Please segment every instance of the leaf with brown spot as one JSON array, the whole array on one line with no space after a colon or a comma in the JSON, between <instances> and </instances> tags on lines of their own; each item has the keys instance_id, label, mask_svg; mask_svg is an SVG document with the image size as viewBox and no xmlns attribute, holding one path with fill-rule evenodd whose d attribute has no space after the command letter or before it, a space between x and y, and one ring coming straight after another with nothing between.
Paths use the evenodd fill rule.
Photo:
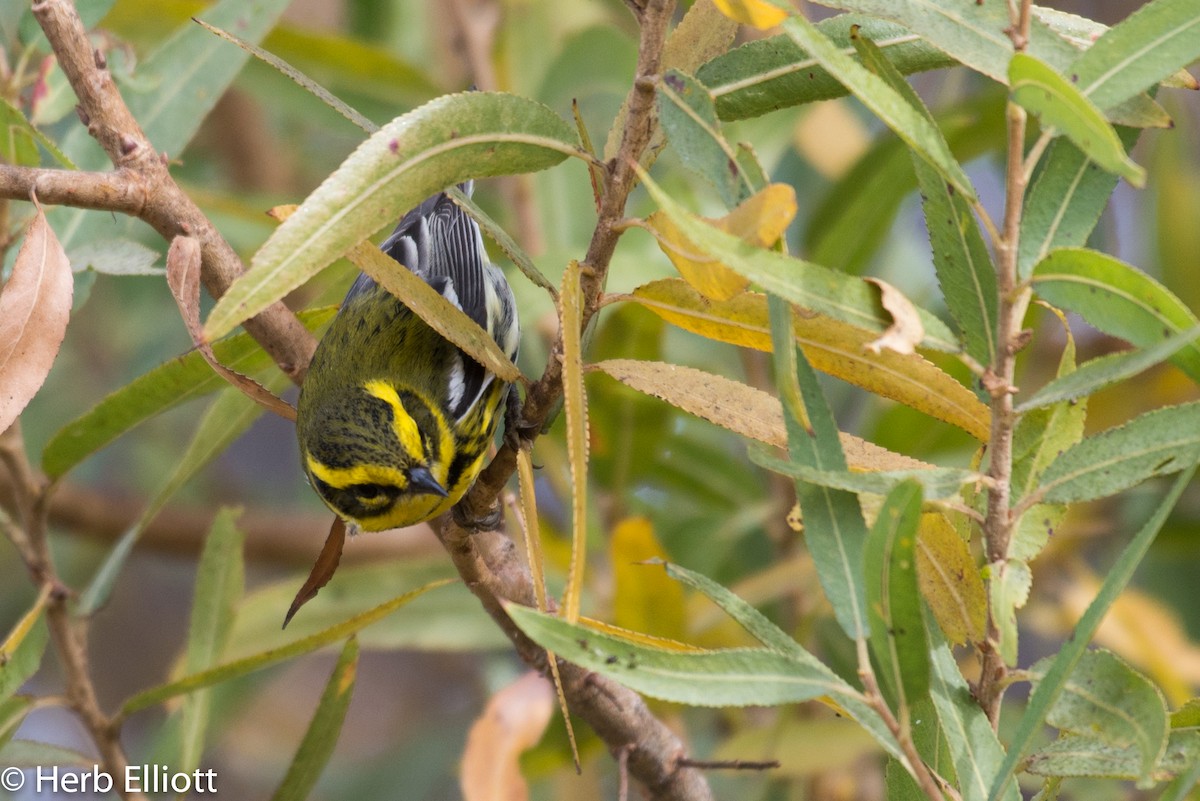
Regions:
<instances>
[{"instance_id":1,"label":"leaf with brown spot","mask_svg":"<svg viewBox=\"0 0 1200 801\"><path fill-rule=\"evenodd\" d=\"M303 585L297 593L285 616L283 627L284 629L300 608L318 594L319 590L328 584L338 567L346 539L346 525L340 517L335 517L329 533L320 553Z\"/></svg>"},{"instance_id":2,"label":"leaf with brown spot","mask_svg":"<svg viewBox=\"0 0 1200 801\"><path fill-rule=\"evenodd\" d=\"M168 285L176 301L187 330L198 350L211 367L231 384L260 405L286 419L292 421L296 419L296 410L257 381L222 364L217 360L211 344L204 339L202 327L199 317L201 260L200 244L197 239L186 236L176 236L169 247L166 263Z\"/></svg>"},{"instance_id":3,"label":"leaf with brown spot","mask_svg":"<svg viewBox=\"0 0 1200 801\"><path fill-rule=\"evenodd\" d=\"M42 386L60 349L69 319L73 294L73 278L66 253L46 220L44 212L36 203L36 212L14 263L11 276L0 292L0 433L9 428Z\"/></svg>"}]
</instances>

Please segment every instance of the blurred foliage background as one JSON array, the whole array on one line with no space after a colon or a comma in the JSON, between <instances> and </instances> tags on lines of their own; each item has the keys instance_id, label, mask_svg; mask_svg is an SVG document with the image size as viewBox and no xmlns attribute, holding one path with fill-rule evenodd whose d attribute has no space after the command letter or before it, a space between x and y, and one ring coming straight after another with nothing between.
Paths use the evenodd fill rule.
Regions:
<instances>
[{"instance_id":1,"label":"blurred foliage background","mask_svg":"<svg viewBox=\"0 0 1200 801\"><path fill-rule=\"evenodd\" d=\"M636 629L704 644L736 645L739 635L712 607L632 563L658 554L708 575L766 610L835 667L853 664L828 647L829 614L800 541L783 518L794 501L789 484L752 465L737 437L627 389L601 374L590 383L594 552L584 613ZM573 99L599 144L627 90L636 55L636 26L620 0L296 0L263 43L378 123L472 82L470 36L491 37L489 86L541 100L569 119ZM233 653L269 643L328 526L328 515L304 483L290 423L264 417L176 496L140 545L92 629L94 671L104 706L165 679L182 651L199 545L218 506L244 507L248 593L230 646ZM358 684L338 749L313 798L455 799L466 732L492 694L524 670L464 587L440 589L364 633ZM937 292L908 153L853 100L821 102L726 126L729 140L752 142L773 179L796 187L801 212L790 234L793 252L817 262L886 279L926 306ZM182 151L169 153L176 177L240 252L248 257L274 227L264 210L303 199L363 138L363 133L278 73L252 59ZM37 454L55 431L110 392L191 346L161 275L115 276L77 273L76 308L62 353L44 390L21 419L30 454ZM781 760L780 770L713 775L718 798L880 798L873 743L856 727L810 704L771 710L658 709L684 729L697 756ZM1132 155L1152 173L1146 191L1120 186L1096 233L1097 247L1152 272L1195 310L1200 304L1200 97L1173 90L1159 97L1176 122L1173 130L1147 132ZM1099 640L1148 672L1176 705L1200 689L1200 611L1194 585L1200 562L1200 494L1191 488ZM146 423L74 470L64 489L76 503L56 517L58 559L67 580L83 584L179 458L206 401L194 401ZM226 798L259 798L271 791L289 760L336 656L320 653L218 688L204 765L216 768ZM1036 563L1035 595L1024 611L1021 665L1032 663L1073 623L1097 586L1097 574L1161 492L1154 484L1074 511ZM536 175L480 183L476 197L525 247L552 281L585 250L595 217L587 169L578 160ZM452 571L430 531L422 527L352 540L337 578L293 625L303 631ZM770 368L765 358L672 329L642 309L617 303L602 314L589 357L665 358L766 387ZM1001 177L1002 95L978 76L958 67L919 75L912 82L936 113L978 119L956 149L996 217ZM826 386L842 429L914 457L966 467L975 453L966 434L830 378ZM575 778L560 721L523 761L536 798L615 798L614 764L583 727L584 776ZM205 5L184 0L119 0L96 24L116 66L139 63ZM538 440L540 509L553 582L560 586L570 543L564 536L567 475L561 431ZM1120 388L1092 398L1088 425L1100 430L1155 407L1196 397L1196 389L1175 368L1164 364L1142 378L1138 394ZM522 368L536 377L555 323L550 299L512 272L524 328ZM619 243L609 288L617 293L673 271L648 234L633 230ZM1063 338L1057 318L1035 307L1027 323L1040 329L1019 373L1032 386L1053 375ZM711 189L686 173L668 150L655 168L655 178L691 208L721 213ZM79 126L61 76L49 72L34 120L55 135ZM15 555L0 548L0 620L16 620L34 596ZM131 754L170 754L174 735L155 711L140 714L126 729ZM86 749L87 743L66 714L47 709L29 718L20 736ZM337 301L351 277L350 267L338 265L295 294L293 306ZM1141 5L1135 0L1047 3L1110 24ZM166 248L153 232L92 211L87 222L98 237L129 233L155 252ZM1124 347L1078 324L1079 360ZM128 97L150 79L135 69L121 87ZM640 190L630 215L653 210Z\"/></svg>"}]
</instances>

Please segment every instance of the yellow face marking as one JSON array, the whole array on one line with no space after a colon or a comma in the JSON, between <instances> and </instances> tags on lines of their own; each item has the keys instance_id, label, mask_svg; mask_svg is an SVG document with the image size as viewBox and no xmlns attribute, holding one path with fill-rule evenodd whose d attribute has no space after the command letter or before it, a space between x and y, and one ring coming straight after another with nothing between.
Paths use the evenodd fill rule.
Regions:
<instances>
[{"instance_id":1,"label":"yellow face marking","mask_svg":"<svg viewBox=\"0 0 1200 801\"><path fill-rule=\"evenodd\" d=\"M404 407L395 388L384 381L374 380L366 383L363 388L367 393L387 403L393 409L393 427L400 443L405 452L416 461L425 462L426 456L421 435L416 423Z\"/></svg>"},{"instance_id":2,"label":"yellow face marking","mask_svg":"<svg viewBox=\"0 0 1200 801\"><path fill-rule=\"evenodd\" d=\"M359 484L380 484L394 486L402 490L408 486L408 478L402 470L386 466L371 464L356 465L345 468L329 468L310 456L306 456L306 463L313 476L334 488L340 489Z\"/></svg>"}]
</instances>

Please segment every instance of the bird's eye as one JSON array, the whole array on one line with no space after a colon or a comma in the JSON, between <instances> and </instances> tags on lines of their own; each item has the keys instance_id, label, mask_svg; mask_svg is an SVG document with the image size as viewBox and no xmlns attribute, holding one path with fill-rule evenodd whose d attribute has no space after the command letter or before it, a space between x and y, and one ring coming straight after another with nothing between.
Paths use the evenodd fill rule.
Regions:
<instances>
[{"instance_id":1,"label":"bird's eye","mask_svg":"<svg viewBox=\"0 0 1200 801\"><path fill-rule=\"evenodd\" d=\"M378 484L368 483L356 485L352 488L353 493L361 500L368 501L372 501L385 496L386 492L385 488Z\"/></svg>"}]
</instances>

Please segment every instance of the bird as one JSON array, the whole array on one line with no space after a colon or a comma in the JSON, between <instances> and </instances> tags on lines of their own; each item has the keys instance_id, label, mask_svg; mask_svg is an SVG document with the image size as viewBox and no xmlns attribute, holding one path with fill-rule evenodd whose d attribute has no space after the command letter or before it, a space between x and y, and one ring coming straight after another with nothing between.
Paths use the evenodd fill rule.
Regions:
<instances>
[{"instance_id":1,"label":"bird","mask_svg":"<svg viewBox=\"0 0 1200 801\"><path fill-rule=\"evenodd\" d=\"M353 530L375 531L412 525L441 515L456 504L477 478L512 388L430 327L402 301L365 274L358 275L316 350L298 399L296 427L303 470L319 498ZM488 259L479 226L443 190L403 215L392 234L381 245L382 251L423 280L482 327L510 359L516 360L521 335L514 296L502 270ZM473 181L459 185L470 196Z\"/></svg>"}]
</instances>

